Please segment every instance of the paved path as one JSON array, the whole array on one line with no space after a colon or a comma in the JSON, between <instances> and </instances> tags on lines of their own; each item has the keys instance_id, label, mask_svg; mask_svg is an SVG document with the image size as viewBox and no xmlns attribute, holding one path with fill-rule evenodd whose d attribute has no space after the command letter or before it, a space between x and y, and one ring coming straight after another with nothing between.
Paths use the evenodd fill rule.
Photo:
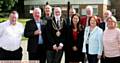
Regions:
<instances>
[{"instance_id":1,"label":"paved path","mask_svg":"<svg viewBox=\"0 0 120 63\"><path fill-rule=\"evenodd\" d=\"M28 57L27 46L27 40L23 40L25 41L22 41L21 45L23 49L23 54L22 61L28 61ZM64 63L64 53L62 59L61 63Z\"/></svg>"},{"instance_id":2,"label":"paved path","mask_svg":"<svg viewBox=\"0 0 120 63\"><path fill-rule=\"evenodd\" d=\"M23 49L23 55L22 59L23 63L27 63L23 61L28 61L28 57L27 46L27 40L23 40L25 41L22 41L21 45ZM61 63L64 63L65 58L64 57L64 53L61 61ZM80 61L80 63L81 63L81 62ZM88 62L87 61L87 63L88 63ZM99 63L100 63L100 62L99 61Z\"/></svg>"}]
</instances>

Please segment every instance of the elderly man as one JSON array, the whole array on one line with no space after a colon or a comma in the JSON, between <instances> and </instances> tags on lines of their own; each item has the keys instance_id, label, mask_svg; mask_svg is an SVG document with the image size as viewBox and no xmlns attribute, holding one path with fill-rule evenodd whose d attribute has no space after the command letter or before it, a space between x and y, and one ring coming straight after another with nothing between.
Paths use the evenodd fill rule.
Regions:
<instances>
[{"instance_id":1,"label":"elderly man","mask_svg":"<svg viewBox=\"0 0 120 63\"><path fill-rule=\"evenodd\" d=\"M68 26L71 25L71 19L72 15L76 13L76 10L74 8L70 8L69 13L69 18L67 18L67 24Z\"/></svg>"},{"instance_id":2,"label":"elderly man","mask_svg":"<svg viewBox=\"0 0 120 63\"><path fill-rule=\"evenodd\" d=\"M48 19L49 21L52 17L52 8L48 3L46 6L45 4L44 12L45 12L43 16L41 18L46 25Z\"/></svg>"},{"instance_id":3,"label":"elderly man","mask_svg":"<svg viewBox=\"0 0 120 63\"><path fill-rule=\"evenodd\" d=\"M107 18L112 16L112 12L110 10L106 10L103 15L103 20L105 23L105 29L107 29L107 19L106 21Z\"/></svg>"},{"instance_id":4,"label":"elderly man","mask_svg":"<svg viewBox=\"0 0 120 63\"><path fill-rule=\"evenodd\" d=\"M18 14L17 11L12 11L9 16L9 20L6 21L2 23L0 23L0 45L1 49L0 54L0 60L21 60L22 58L22 52L21 43L21 39L23 34L24 28L22 24L18 22L17 23L18 18Z\"/></svg>"},{"instance_id":5,"label":"elderly man","mask_svg":"<svg viewBox=\"0 0 120 63\"><path fill-rule=\"evenodd\" d=\"M45 20L51 19L52 15L52 8L48 3L46 6L45 4L44 12L45 12L43 16L41 17L44 21Z\"/></svg>"},{"instance_id":6,"label":"elderly man","mask_svg":"<svg viewBox=\"0 0 120 63\"><path fill-rule=\"evenodd\" d=\"M76 10L74 8L70 8L69 13L69 17L66 18L66 22L67 28L68 30L71 25L71 18L73 14L76 14ZM68 58L69 52L67 48L69 47L67 47L68 45L66 41L65 46L65 63L70 63L68 62L69 60L69 56Z\"/></svg>"},{"instance_id":7,"label":"elderly man","mask_svg":"<svg viewBox=\"0 0 120 63\"><path fill-rule=\"evenodd\" d=\"M52 12L52 7L50 5L46 5L45 8L45 17L50 17Z\"/></svg>"},{"instance_id":8,"label":"elderly man","mask_svg":"<svg viewBox=\"0 0 120 63\"><path fill-rule=\"evenodd\" d=\"M65 32L66 33L65 29L66 31L65 27L66 29L65 25L65 21L61 18L61 8L59 7L55 7L54 10L54 17L50 20L48 20L48 22L46 26L46 30L47 34L46 32L48 40L47 45L48 46L47 49L47 63L60 63L62 55L63 55L63 48L66 36Z\"/></svg>"},{"instance_id":9,"label":"elderly man","mask_svg":"<svg viewBox=\"0 0 120 63\"><path fill-rule=\"evenodd\" d=\"M28 48L27 48L29 56L29 60L39 60L40 62L41 63L45 63L46 52L45 45L45 39L46 41L45 36L45 26L41 19L40 20L41 16L41 9L39 8L34 8L33 13L33 19L31 19L31 20L26 22L24 33L24 36L28 38Z\"/></svg>"},{"instance_id":10,"label":"elderly man","mask_svg":"<svg viewBox=\"0 0 120 63\"><path fill-rule=\"evenodd\" d=\"M88 22L91 16L93 16L93 7L91 6L87 6L86 9L86 16L81 17L81 23L84 27L84 28L89 25Z\"/></svg>"}]
</instances>

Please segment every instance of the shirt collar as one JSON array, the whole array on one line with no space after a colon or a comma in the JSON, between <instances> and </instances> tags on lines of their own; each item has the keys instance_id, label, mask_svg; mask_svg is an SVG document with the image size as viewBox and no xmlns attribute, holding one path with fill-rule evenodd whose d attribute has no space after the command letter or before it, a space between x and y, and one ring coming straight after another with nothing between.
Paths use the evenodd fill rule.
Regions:
<instances>
[{"instance_id":1,"label":"shirt collar","mask_svg":"<svg viewBox=\"0 0 120 63\"><path fill-rule=\"evenodd\" d=\"M8 24L13 26L16 26L18 22L14 23L16 24L11 24L10 21L11 20L8 20Z\"/></svg>"}]
</instances>

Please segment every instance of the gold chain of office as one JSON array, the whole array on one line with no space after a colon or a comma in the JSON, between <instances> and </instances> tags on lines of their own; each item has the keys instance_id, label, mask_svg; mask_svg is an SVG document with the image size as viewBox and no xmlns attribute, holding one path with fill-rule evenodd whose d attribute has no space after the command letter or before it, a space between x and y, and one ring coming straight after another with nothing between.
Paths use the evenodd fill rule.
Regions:
<instances>
[{"instance_id":1,"label":"gold chain of office","mask_svg":"<svg viewBox=\"0 0 120 63\"><path fill-rule=\"evenodd\" d=\"M56 30L58 31L62 29L63 28L64 20L62 18L60 22L60 27L58 29L57 25L56 25L54 20L52 20L52 27Z\"/></svg>"}]
</instances>

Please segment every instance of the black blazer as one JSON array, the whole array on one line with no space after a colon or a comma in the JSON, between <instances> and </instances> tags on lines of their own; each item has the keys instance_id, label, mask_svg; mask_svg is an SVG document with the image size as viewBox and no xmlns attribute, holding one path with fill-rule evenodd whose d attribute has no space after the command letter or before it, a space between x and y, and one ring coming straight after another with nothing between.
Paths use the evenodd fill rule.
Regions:
<instances>
[{"instance_id":1,"label":"black blazer","mask_svg":"<svg viewBox=\"0 0 120 63\"><path fill-rule=\"evenodd\" d=\"M99 24L99 26L104 32L105 28L105 22L103 22Z\"/></svg>"},{"instance_id":2,"label":"black blazer","mask_svg":"<svg viewBox=\"0 0 120 63\"><path fill-rule=\"evenodd\" d=\"M66 21L67 26L70 26L71 24L70 18L68 17L67 16Z\"/></svg>"},{"instance_id":3,"label":"black blazer","mask_svg":"<svg viewBox=\"0 0 120 63\"><path fill-rule=\"evenodd\" d=\"M67 33L67 44L66 45L67 51L72 51L72 47L75 46L77 47L79 51L81 51L82 54L83 41L84 37L84 30L78 32L77 44L76 42L76 45L74 41L73 34L72 27L70 26Z\"/></svg>"},{"instance_id":4,"label":"black blazer","mask_svg":"<svg viewBox=\"0 0 120 63\"><path fill-rule=\"evenodd\" d=\"M63 28L60 30L61 34L58 38L56 35L57 30L54 29L52 25L52 20L55 22L56 25L55 17L52 18L52 19L47 21L46 32L47 37L48 41L47 43L47 47L49 50L53 50L53 45L56 44L57 44L58 47L59 43L63 43L63 45L66 41L66 30L65 19L63 23Z\"/></svg>"},{"instance_id":5,"label":"black blazer","mask_svg":"<svg viewBox=\"0 0 120 63\"><path fill-rule=\"evenodd\" d=\"M30 52L36 52L37 47L38 43L39 35L34 35L34 32L38 29L36 23L34 19L31 20L26 22L24 33L24 35L27 39L28 37L28 43L27 50ZM42 21L40 24L41 24L41 28L43 41L43 45L45 45L45 39L46 41L45 36L46 36L45 29L45 25Z\"/></svg>"}]
</instances>

